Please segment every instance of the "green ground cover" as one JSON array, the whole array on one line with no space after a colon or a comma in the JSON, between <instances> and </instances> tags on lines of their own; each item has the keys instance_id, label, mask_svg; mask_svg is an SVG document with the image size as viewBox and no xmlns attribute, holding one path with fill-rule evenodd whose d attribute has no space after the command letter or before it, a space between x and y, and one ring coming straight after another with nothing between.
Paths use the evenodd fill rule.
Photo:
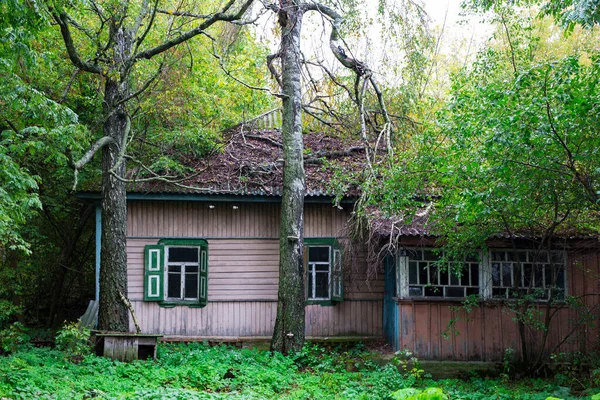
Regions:
<instances>
[{"instance_id":1,"label":"green ground cover","mask_svg":"<svg viewBox=\"0 0 600 400\"><path fill-rule=\"evenodd\" d=\"M201 344L173 345L160 345L157 361L118 362L92 355L70 358L66 352L48 348L36 348L17 351L9 356L0 357L0 398L19 399L176 399L181 400L200 399L391 399L394 392L411 387L423 389L429 387L441 388L449 399L545 399L551 396L562 399L578 398L583 395L589 398L593 392L577 394L555 380L509 380L473 378L466 380L429 380L422 371L409 366L399 359L400 369L393 364L379 365L375 356L360 347L347 350L338 350L309 345L302 353L288 357L263 351Z\"/></svg>"}]
</instances>

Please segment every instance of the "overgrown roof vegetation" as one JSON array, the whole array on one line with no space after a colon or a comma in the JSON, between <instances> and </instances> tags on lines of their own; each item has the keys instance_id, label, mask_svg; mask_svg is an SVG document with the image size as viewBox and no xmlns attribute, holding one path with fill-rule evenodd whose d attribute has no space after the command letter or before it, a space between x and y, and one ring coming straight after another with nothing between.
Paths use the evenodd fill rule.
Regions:
<instances>
[{"instance_id":1,"label":"overgrown roof vegetation","mask_svg":"<svg viewBox=\"0 0 600 400\"><path fill-rule=\"evenodd\" d=\"M170 153L171 162L177 165L176 170L155 168L153 172L163 177L152 179L154 175L144 168L133 166L129 173L131 181L128 186L129 191L148 193L192 193L281 196L283 172L283 158L281 134L279 130L257 130L249 126L239 125L222 133L222 138L215 143L212 148L203 154L181 151ZM359 175L364 167L364 147L358 139L329 133L308 132L303 135L304 145L304 158L306 174L306 196L335 196L336 190L332 185L333 175L340 174L346 176ZM343 195L358 196L358 189L356 185L343 188Z\"/></svg>"}]
</instances>

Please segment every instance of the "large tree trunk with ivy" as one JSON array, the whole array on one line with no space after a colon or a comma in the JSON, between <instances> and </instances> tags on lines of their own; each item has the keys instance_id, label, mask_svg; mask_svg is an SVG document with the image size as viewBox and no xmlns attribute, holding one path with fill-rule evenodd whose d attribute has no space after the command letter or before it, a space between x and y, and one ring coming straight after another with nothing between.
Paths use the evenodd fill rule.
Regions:
<instances>
[{"instance_id":1,"label":"large tree trunk with ivy","mask_svg":"<svg viewBox=\"0 0 600 400\"><path fill-rule=\"evenodd\" d=\"M125 162L120 155L120 148L126 142L129 125L127 111L122 104L115 107L127 94L126 84L107 80L105 87L105 97L104 110L105 116L104 135L113 139L112 143L103 147L102 152L102 219L100 285L100 298L98 324L101 330L128 332L129 328L128 309L121 299L120 293L127 295L126 233L126 223L127 215L125 182L117 177L124 177L125 169Z\"/></svg>"},{"instance_id":2,"label":"large tree trunk with ivy","mask_svg":"<svg viewBox=\"0 0 600 400\"><path fill-rule=\"evenodd\" d=\"M305 338L305 304L303 246L303 230L305 183L305 176L303 158L300 47L300 37L302 21L302 13L295 0L283 0L279 13L279 21L282 29L281 52L283 94L282 136L284 158L282 203L281 210L279 283L277 316L271 346L271 350L285 354L302 349Z\"/></svg>"}]
</instances>

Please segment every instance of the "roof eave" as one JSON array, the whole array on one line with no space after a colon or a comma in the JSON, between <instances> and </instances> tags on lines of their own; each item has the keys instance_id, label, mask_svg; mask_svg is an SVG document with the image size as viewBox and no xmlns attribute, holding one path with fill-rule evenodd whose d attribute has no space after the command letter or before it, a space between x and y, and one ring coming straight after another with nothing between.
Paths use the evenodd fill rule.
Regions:
<instances>
[{"instance_id":1,"label":"roof eave","mask_svg":"<svg viewBox=\"0 0 600 400\"><path fill-rule=\"evenodd\" d=\"M228 202L251 203L281 203L281 196L275 195L265 196L267 195L247 195L225 194L185 194L163 193L155 193L127 192L127 200L132 201L180 201L203 202ZM305 203L311 203L332 204L335 198L334 196L320 195L309 195L305 197ZM101 200L101 192L78 192L74 195L82 200L95 201ZM345 197L339 202L342 204L352 204L358 199L355 197Z\"/></svg>"}]
</instances>

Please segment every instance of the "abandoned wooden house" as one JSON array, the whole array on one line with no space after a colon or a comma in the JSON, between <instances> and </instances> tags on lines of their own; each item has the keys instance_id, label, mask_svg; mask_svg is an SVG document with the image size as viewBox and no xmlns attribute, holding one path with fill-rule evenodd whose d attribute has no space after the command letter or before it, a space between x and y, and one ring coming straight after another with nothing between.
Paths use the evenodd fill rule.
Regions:
<instances>
[{"instance_id":1,"label":"abandoned wooden house","mask_svg":"<svg viewBox=\"0 0 600 400\"><path fill-rule=\"evenodd\" d=\"M435 267L440 254L432 251L436 241L428 235L423 223L402 227L378 219L372 229L387 241L392 236L398 240L397 251L389 255L381 266L371 264L366 244L350 240L348 224L352 216L355 187L335 207L333 201L336 193L331 184L333 171L353 172L362 169L363 155L359 143L344 142L322 134L308 133L305 137L307 186L305 212L306 332L308 337L337 337L384 338L396 349L409 349L422 359L457 360L500 360L506 349L521 350L517 326L502 304L514 287L534 287L547 294L551 273L562 295L584 296L584 303L593 308L599 303L600 267L597 239L571 239L561 248L541 258L525 246L516 253L507 250L507 243L498 238L490 245L490 251L466 261L462 276ZM222 152L201 160L187 159L188 165L200 172L180 187L158 182L129 187L127 230L128 295L144 334L161 334L171 340L269 340L276 316L278 282L280 197L282 172L280 135L276 130L244 132L238 129L229 133L227 144ZM598 330L577 321L578 311L572 308L556 306L548 340L557 351L585 351L598 344ZM456 309L464 298L476 293L483 299L467 316ZM517 277L514 253L531 273L532 282L526 272ZM82 192L79 197L98 200L98 193Z\"/></svg>"}]
</instances>

